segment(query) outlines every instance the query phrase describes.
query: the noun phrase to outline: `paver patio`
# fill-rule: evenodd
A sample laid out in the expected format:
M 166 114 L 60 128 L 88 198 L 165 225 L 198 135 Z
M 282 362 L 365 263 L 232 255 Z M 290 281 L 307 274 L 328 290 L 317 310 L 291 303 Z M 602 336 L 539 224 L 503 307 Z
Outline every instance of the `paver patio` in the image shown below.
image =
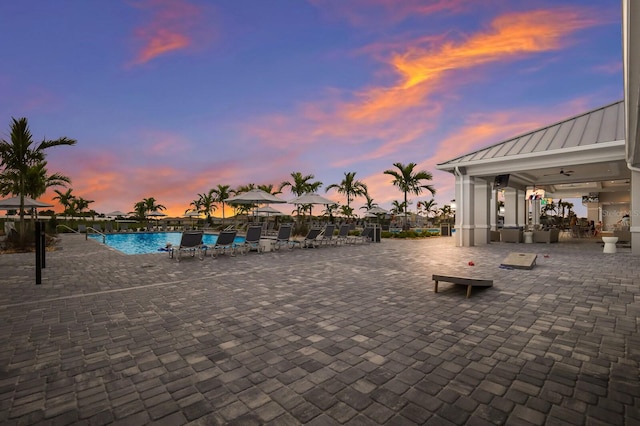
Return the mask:
M 275 425 L 390 424 L 622 425 L 640 423 L 640 339 L 638 335 L 640 312 L 640 260 L 624 249 L 606 255 L 599 244 L 492 244 L 484 247 L 454 248 L 452 239 L 384 240 L 378 244 L 299 249 L 233 257 L 171 260 L 166 253 L 126 256 L 79 235 L 62 235 L 61 250 L 47 253 L 42 285 L 35 286 L 34 254 L 0 254 L 0 424 L 271 424 Z M 431 274 L 460 274 L 495 280 L 492 288 L 475 289 L 471 298 L 465 299 L 465 287 L 442 283 L 435 295 Z M 533 270 L 499 269 L 500 262 L 512 251 L 538 254 Z

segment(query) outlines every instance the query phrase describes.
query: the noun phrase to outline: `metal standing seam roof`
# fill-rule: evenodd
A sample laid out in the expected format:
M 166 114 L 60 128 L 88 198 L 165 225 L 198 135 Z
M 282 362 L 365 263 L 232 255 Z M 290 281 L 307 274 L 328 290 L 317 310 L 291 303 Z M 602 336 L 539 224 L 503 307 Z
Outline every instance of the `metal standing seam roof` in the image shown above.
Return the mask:
M 625 118 L 624 101 L 619 101 L 530 132 L 439 164 L 436 168 L 443 169 L 463 163 L 479 161 L 516 155 L 530 154 L 536 152 L 558 150 L 565 148 L 584 147 L 600 143 L 624 140 L 625 136 L 624 122 Z

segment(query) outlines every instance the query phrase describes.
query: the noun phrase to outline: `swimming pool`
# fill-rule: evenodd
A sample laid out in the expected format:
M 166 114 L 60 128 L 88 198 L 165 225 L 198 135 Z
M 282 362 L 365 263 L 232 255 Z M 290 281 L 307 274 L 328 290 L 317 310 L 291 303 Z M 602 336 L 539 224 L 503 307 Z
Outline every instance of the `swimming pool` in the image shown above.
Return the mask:
M 105 244 L 126 254 L 145 254 L 167 252 L 163 249 L 170 243 L 175 246 L 179 246 L 182 232 L 136 232 L 134 233 L 114 233 L 105 235 Z M 214 245 L 218 236 L 214 234 L 204 234 L 203 241 L 206 245 Z M 90 238 L 102 243 L 102 235 L 96 234 L 88 234 Z M 240 243 L 244 241 L 244 237 L 236 237 L 236 242 Z

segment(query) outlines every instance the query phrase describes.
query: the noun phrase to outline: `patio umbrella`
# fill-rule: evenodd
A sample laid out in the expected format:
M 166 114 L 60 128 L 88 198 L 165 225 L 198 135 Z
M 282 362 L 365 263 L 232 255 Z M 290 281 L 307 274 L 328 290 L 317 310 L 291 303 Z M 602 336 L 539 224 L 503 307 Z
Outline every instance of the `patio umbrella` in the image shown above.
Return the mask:
M 201 214 L 200 212 L 196 211 L 191 211 L 189 212 L 184 214 L 183 217 L 193 219 L 195 218 L 196 219 L 200 218 Z M 195 224 L 196 223 L 192 221 L 191 226 L 193 227 Z
M 369 209 L 365 212 L 375 215 L 380 214 L 387 214 L 388 212 L 388 211 L 378 206 L 376 206 Z
M 311 205 L 318 204 L 325 205 L 336 204 L 334 201 L 327 198 L 316 193 L 306 193 L 289 201 L 290 204 L 299 205 Z M 312 211 L 310 208 L 310 216 L 312 216 Z
M 267 192 L 260 189 L 252 189 L 252 190 L 239 194 L 233 197 L 229 198 L 225 201 L 229 203 L 242 204 L 261 204 L 282 203 L 286 203 L 287 201 Z
M 229 198 L 225 201 L 228 203 L 235 204 L 255 204 L 253 205 L 261 204 L 282 203 L 286 203 L 287 201 L 272 194 L 260 189 L 253 189 L 248 191 Z
M 20 208 L 20 196 L 1 200 L 0 201 L 0 209 L 7 210 L 12 210 Z M 47 207 L 53 207 L 53 205 L 38 201 L 31 198 L 24 196 L 24 207 L 26 208 L 33 209 Z
M 105 214 L 105 216 L 110 217 L 127 216 L 127 213 L 117 210 Z
M 261 216 L 279 216 L 283 214 L 283 213 L 276 209 L 272 207 L 268 206 L 259 207 L 256 211 L 257 214 Z
M 148 218 L 154 218 L 156 221 L 156 228 L 158 225 L 159 219 L 162 217 L 166 217 L 167 215 L 158 211 L 152 211 L 154 212 L 147 213 L 146 216 Z

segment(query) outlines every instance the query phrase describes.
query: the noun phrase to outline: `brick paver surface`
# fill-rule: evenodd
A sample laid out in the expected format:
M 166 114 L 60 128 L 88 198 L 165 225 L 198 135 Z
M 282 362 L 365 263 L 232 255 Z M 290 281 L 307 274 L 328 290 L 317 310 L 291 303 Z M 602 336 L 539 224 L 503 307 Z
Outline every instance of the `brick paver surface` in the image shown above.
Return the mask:
M 42 285 L 35 286 L 34 254 L 0 254 L 0 424 L 221 424 L 326 425 L 424 424 L 451 425 L 640 424 L 640 381 L 639 377 L 640 259 L 624 249 L 605 255 L 597 242 L 546 244 L 497 244 L 468 248 L 454 247 L 452 239 L 384 240 L 378 244 L 299 249 L 231 257 L 171 260 L 166 253 L 127 256 L 78 235 L 63 235 L 59 250 L 47 253 Z M 493 288 L 475 289 L 468 300 L 463 287 L 441 282 L 437 295 L 433 291 L 432 273 L 494 279 Z M 502 260 L 513 251 L 538 254 L 537 265 L 531 270 L 498 268 Z

